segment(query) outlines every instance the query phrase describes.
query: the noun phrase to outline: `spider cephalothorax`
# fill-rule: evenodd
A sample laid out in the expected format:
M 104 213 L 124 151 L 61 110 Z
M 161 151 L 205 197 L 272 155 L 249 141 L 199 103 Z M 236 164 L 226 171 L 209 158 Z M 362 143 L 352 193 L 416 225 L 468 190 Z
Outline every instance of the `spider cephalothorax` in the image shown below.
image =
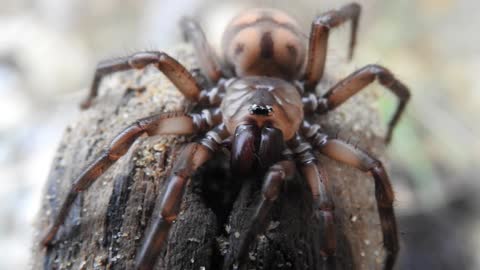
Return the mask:
M 277 78 L 251 76 L 232 80 L 226 82 L 225 89 L 225 96 L 220 107 L 223 115 L 223 122 L 226 126 L 227 130 L 232 134 L 238 125 L 249 122 L 254 123 L 260 127 L 266 124 L 268 124 L 282 131 L 285 141 L 291 139 L 299 127 L 303 119 L 303 105 L 301 95 L 295 86 L 288 82 Z M 266 111 L 266 113 L 261 113 L 258 111 Z
M 91 106 L 103 77 L 114 72 L 132 69 L 142 69 L 149 65 L 153 65 L 166 75 L 183 95 L 199 109 L 200 113 L 173 112 L 154 115 L 138 120 L 117 135 L 102 154 L 76 178 L 71 189 L 56 216 L 52 226 L 41 242 L 46 245 L 50 244 L 64 221 L 78 193 L 85 190 L 110 166 L 125 154 L 134 141 L 142 135 L 174 134 L 181 135 L 195 134 L 200 139 L 186 145 L 176 161 L 164 194 L 159 196 L 158 207 L 160 213 L 156 219 L 152 220 L 148 234 L 144 236 L 142 246 L 136 258 L 136 269 L 152 269 L 168 235 L 171 226 L 178 214 L 186 184 L 194 172 L 223 148 L 230 150 L 230 169 L 241 174 L 260 174 L 264 179 L 262 194 L 248 230 L 242 238 L 232 263 L 242 263 L 255 236 L 264 229 L 257 224 L 263 224 L 271 207 L 281 193 L 281 187 L 284 181 L 294 176 L 297 166 L 311 192 L 314 210 L 324 225 L 324 239 L 318 255 L 330 257 L 335 255 L 335 229 L 332 200 L 326 187 L 326 179 L 320 171 L 316 153 L 320 154 L 355 167 L 373 176 L 376 188 L 375 193 L 383 235 L 383 244 L 386 250 L 385 269 L 392 269 L 398 252 L 397 231 L 393 209 L 393 193 L 388 176 L 381 162 L 366 152 L 336 138 L 330 138 L 320 126 L 310 123 L 306 118 L 325 113 L 335 108 L 376 80 L 396 95 L 400 101 L 398 107 L 389 123 L 386 141 L 391 139 L 392 132 L 409 98 L 409 90 L 386 69 L 377 65 L 369 65 L 356 71 L 332 87 L 323 96 L 317 96 L 314 89 L 323 76 L 329 30 L 345 22 L 351 21 L 352 27 L 349 57 L 355 44 L 357 24 L 360 13 L 360 5 L 353 3 L 320 16 L 313 21 L 308 44 L 304 43 L 300 29 L 294 20 L 281 11 L 270 9 L 256 9 L 247 11 L 234 18 L 225 31 L 223 40 L 224 70 L 209 45 L 199 25 L 192 19 L 184 19 L 181 24 L 185 38 L 192 43 L 197 53 L 202 72 L 206 77 L 209 85 L 202 89 L 193 75 L 174 59 L 162 52 L 154 51 L 137 53 L 127 57 L 101 62 L 96 70 L 90 94 L 81 107 L 86 108 Z

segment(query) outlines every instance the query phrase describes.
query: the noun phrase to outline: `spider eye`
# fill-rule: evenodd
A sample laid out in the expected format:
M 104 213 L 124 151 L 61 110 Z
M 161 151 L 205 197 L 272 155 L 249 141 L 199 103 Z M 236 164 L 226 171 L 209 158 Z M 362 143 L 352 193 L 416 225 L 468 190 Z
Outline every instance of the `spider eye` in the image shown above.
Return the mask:
M 272 115 L 273 111 L 273 108 L 269 105 L 260 105 L 254 104 L 250 106 L 249 110 L 250 114 L 255 115 L 269 116 Z

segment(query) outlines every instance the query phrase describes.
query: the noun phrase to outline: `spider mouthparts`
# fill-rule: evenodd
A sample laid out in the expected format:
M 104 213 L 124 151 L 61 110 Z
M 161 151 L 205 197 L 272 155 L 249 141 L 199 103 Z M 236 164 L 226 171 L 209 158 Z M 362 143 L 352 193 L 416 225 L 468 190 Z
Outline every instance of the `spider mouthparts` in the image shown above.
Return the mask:
M 273 108 L 269 105 L 264 105 L 252 104 L 249 109 L 250 114 L 255 115 L 269 116 L 273 114 Z

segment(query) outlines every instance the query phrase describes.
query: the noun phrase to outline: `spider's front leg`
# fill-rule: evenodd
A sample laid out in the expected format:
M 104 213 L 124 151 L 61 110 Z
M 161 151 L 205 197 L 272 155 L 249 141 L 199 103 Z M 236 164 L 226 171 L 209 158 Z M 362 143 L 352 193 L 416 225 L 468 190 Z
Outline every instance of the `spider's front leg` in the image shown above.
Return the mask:
M 197 101 L 200 93 L 201 89 L 195 79 L 184 66 L 164 52 L 154 51 L 136 53 L 130 56 L 102 61 L 97 65 L 89 94 L 85 101 L 81 105 L 82 110 L 90 107 L 93 101 L 98 94 L 98 89 L 103 78 L 108 75 L 116 72 L 134 69 L 142 69 L 151 64 L 152 64 L 164 74 L 186 98 L 192 101 Z
M 331 29 L 351 20 L 351 30 L 348 59 L 351 59 L 353 55 L 353 51 L 356 43 L 356 36 L 359 18 L 361 11 L 361 6 L 356 3 L 350 3 L 337 10 L 330 11 L 317 17 L 312 24 L 309 40 L 308 55 L 304 78 L 305 82 L 305 88 L 308 90 L 314 90 L 316 86 L 322 77 L 323 76 L 327 53 L 329 33 Z
M 295 163 L 291 160 L 283 160 L 271 166 L 264 177 L 264 180 L 262 190 L 262 197 L 256 209 L 246 232 L 241 240 L 237 254 L 235 256 L 235 262 L 238 268 L 242 265 L 247 256 L 248 250 L 250 246 L 255 239 L 255 237 L 265 229 L 265 225 L 269 212 L 279 195 L 284 182 L 284 181 L 293 177 L 295 173 Z M 231 263 L 229 259 L 226 259 L 227 264 Z
M 389 270 L 393 269 L 398 254 L 399 248 L 397 226 L 393 208 L 394 194 L 389 178 L 381 162 L 364 151 L 353 146 L 343 141 L 336 139 L 331 139 L 325 134 L 318 132 L 310 132 L 308 138 L 314 147 L 322 154 L 332 159 L 352 166 L 362 171 L 370 173 L 373 177 L 375 182 L 375 194 L 383 236 L 383 244 L 386 251 L 385 270 Z
M 318 98 L 313 94 L 308 97 L 304 98 L 305 110 L 308 111 L 315 111 L 319 113 L 325 113 L 334 109 L 341 105 L 351 97 L 362 90 L 377 79 L 378 79 L 379 83 L 395 94 L 398 97 L 399 101 L 398 105 L 392 117 L 388 123 L 388 128 L 385 140 L 388 144 L 391 140 L 393 131 L 408 102 L 410 95 L 410 90 L 401 81 L 397 80 L 389 70 L 378 65 L 368 65 L 356 71 L 335 85 L 325 93 L 322 97 Z
M 158 196 L 158 200 L 160 215 L 154 219 L 147 234 L 144 239 L 142 246 L 137 256 L 135 266 L 135 270 L 149 270 L 154 268 L 155 263 L 168 235 L 168 233 L 179 212 L 186 184 L 190 178 L 201 165 L 210 160 L 214 152 L 220 148 L 222 141 L 229 135 L 223 124 L 213 130 L 207 133 L 204 139 L 199 143 L 191 143 L 185 147 L 179 157 L 175 162 L 172 175 L 170 177 L 165 192 L 163 196 Z
M 41 243 L 46 246 L 51 243 L 60 227 L 64 222 L 69 212 L 72 205 L 79 194 L 89 188 L 97 178 L 103 174 L 111 165 L 127 152 L 131 146 L 142 134 L 146 134 L 150 136 L 164 134 L 187 135 L 206 131 L 221 122 L 221 112 L 217 109 L 212 111 L 204 111 L 199 114 L 187 114 L 182 112 L 164 113 L 148 117 L 138 120 L 118 134 L 110 143 L 100 156 L 95 160 L 86 168 L 82 172 L 73 182 L 73 184 L 66 198 L 63 202 L 50 228 L 42 239 Z

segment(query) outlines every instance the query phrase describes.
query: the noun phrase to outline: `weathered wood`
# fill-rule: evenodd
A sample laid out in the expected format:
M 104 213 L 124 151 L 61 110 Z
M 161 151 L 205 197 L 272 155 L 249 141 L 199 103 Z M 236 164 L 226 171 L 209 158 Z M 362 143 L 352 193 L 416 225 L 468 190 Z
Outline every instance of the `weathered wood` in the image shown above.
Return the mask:
M 32 269 L 131 269 L 135 255 L 151 219 L 158 214 L 153 203 L 162 193 L 165 181 L 180 146 L 193 138 L 169 136 L 140 138 L 126 154 L 77 199 L 65 224 L 59 232 L 52 247 L 45 249 L 35 245 L 33 249 Z M 70 187 L 72 181 L 81 171 L 121 129 L 138 118 L 158 112 L 176 110 L 189 106 L 168 80 L 153 69 L 118 73 L 105 80 L 100 90 L 100 96 L 92 108 L 82 113 L 76 123 L 68 127 L 61 142 L 48 179 L 36 227 L 38 232 L 37 241 L 48 225 Z M 168 245 L 161 257 L 156 269 L 222 269 L 223 257 L 234 249 L 258 197 L 260 179 L 237 179 L 216 166 L 225 166 L 223 157 L 210 164 L 193 178 L 187 190 L 180 215 L 170 234 Z M 370 176 L 322 157 L 320 162 L 326 166 L 336 208 L 338 248 L 338 269 L 380 269 L 383 258 L 382 239 L 373 190 L 373 181 Z M 320 264 L 317 247 L 321 237 L 321 226 L 312 219 L 308 192 L 300 177 L 288 183 L 272 214 L 272 220 L 265 235 L 260 237 L 248 260 L 249 269 L 317 269 Z M 374 106 L 375 96 L 369 91 L 360 95 L 323 119 L 317 119 L 332 135 L 339 131 L 342 138 L 352 137 L 362 147 L 375 154 L 381 154 L 384 149 L 382 141 L 383 129 Z M 190 47 L 182 46 L 172 54 L 189 67 L 196 66 Z M 323 91 L 336 80 L 324 81 L 318 91 Z M 231 187 L 239 187 L 238 197 L 234 203 L 236 188 Z

